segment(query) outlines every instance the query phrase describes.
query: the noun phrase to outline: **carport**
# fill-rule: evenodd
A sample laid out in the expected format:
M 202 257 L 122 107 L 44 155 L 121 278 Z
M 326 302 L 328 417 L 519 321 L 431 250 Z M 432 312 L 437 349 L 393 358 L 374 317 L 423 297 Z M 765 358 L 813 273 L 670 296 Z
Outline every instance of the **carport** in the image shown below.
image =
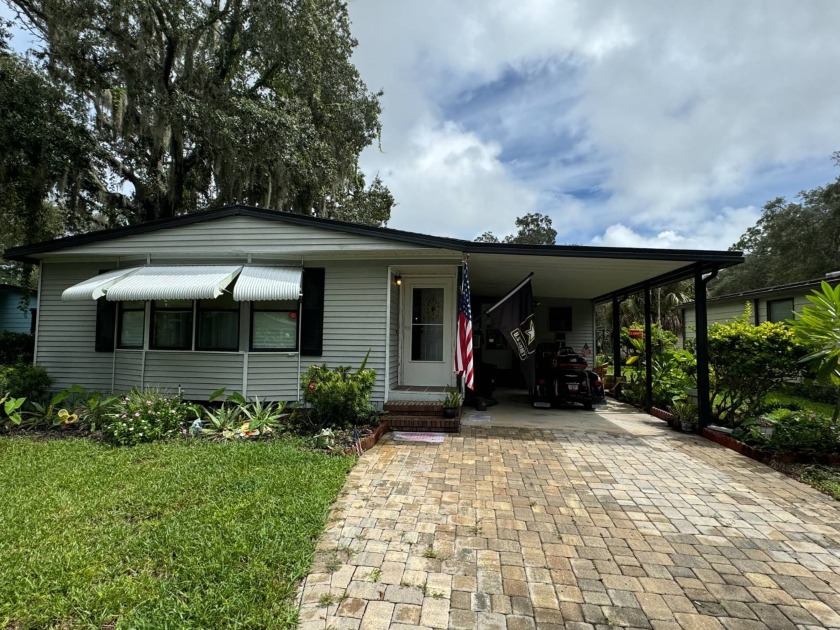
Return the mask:
M 467 250 L 472 294 L 474 298 L 474 319 L 480 315 L 475 308 L 475 299 L 500 298 L 530 273 L 535 303 L 547 299 L 576 301 L 589 305 L 592 335 L 587 343 L 595 353 L 594 306 L 603 303 L 612 303 L 612 333 L 615 376 L 621 376 L 619 306 L 628 296 L 641 292 L 644 296 L 646 355 L 645 369 L 646 397 L 649 405 L 652 399 L 651 314 L 651 291 L 657 287 L 693 278 L 696 298 L 694 305 L 697 325 L 697 351 L 699 418 L 701 426 L 708 424 L 710 417 L 706 302 L 706 284 L 723 268 L 741 263 L 744 259 L 741 252 L 725 251 L 587 247 L 583 246 L 552 246 L 473 243 Z

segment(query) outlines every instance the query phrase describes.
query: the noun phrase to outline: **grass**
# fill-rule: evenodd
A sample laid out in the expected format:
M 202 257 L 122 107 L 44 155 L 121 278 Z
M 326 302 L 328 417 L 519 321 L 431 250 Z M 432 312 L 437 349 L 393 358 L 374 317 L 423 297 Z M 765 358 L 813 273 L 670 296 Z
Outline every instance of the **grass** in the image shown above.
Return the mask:
M 784 464 L 772 461 L 768 463 L 774 468 L 779 471 L 813 487 L 837 500 L 840 500 L 840 468 L 836 467 L 810 464 Z
M 792 394 L 783 389 L 781 390 L 775 390 L 769 393 L 764 403 L 795 404 L 805 411 L 811 411 L 831 417 L 834 411 L 834 405 L 826 403 L 814 401 L 804 397 Z
M 0 449 L 0 628 L 274 628 L 294 626 L 297 614 L 293 599 L 297 581 L 306 575 L 329 508 L 354 460 L 304 452 L 280 441 L 255 443 L 161 442 L 129 448 L 112 448 L 81 439 L 42 441 L 24 438 L 1 438 Z

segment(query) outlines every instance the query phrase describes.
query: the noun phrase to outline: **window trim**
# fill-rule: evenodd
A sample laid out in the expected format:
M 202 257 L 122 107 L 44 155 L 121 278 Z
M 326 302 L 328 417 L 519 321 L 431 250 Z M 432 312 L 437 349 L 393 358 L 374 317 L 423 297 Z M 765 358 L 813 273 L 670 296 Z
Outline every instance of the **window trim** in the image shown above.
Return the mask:
M 279 353 L 298 353 L 300 344 L 300 325 L 301 305 L 300 300 L 297 300 L 298 306 L 296 310 L 292 309 L 260 308 L 256 306 L 260 302 L 250 301 L 250 307 L 249 338 L 248 351 L 258 353 L 272 352 Z M 296 313 L 295 321 L 296 325 L 295 334 L 295 344 L 293 348 L 254 348 L 254 312 Z
M 793 317 L 793 313 L 795 308 L 795 302 L 793 297 L 788 297 L 786 298 L 782 298 L 770 300 L 771 299 L 766 300 L 766 321 L 776 323 L 785 323 L 786 318 L 778 322 L 774 322 L 771 319 L 771 304 L 776 304 L 786 302 L 790 303 L 790 308 L 791 318 Z
M 190 317 L 190 341 L 189 345 L 185 347 L 177 346 L 162 346 L 156 344 L 155 333 L 155 322 L 157 312 L 186 312 L 187 308 L 161 308 L 156 306 L 156 302 L 161 300 L 150 300 L 149 337 L 149 350 L 156 350 L 185 351 L 195 351 L 195 335 L 196 323 L 195 319 L 196 311 L 196 300 L 191 300 Z
M 145 346 L 145 340 L 147 323 L 146 318 L 146 304 L 144 301 L 141 308 L 125 308 L 125 302 L 118 302 L 117 317 L 118 322 L 117 329 L 117 335 L 115 341 L 115 347 L 119 349 L 143 350 Z M 124 311 L 133 312 L 141 312 L 143 315 L 143 322 L 142 339 L 139 345 L 124 345 L 122 342 Z
M 194 300 L 194 309 L 195 314 L 194 323 L 194 337 L 193 350 L 197 352 L 239 352 L 241 345 L 241 312 L 242 304 L 240 301 L 235 308 L 201 308 L 201 302 L 210 302 L 213 300 Z M 217 312 L 236 313 L 236 348 L 200 347 L 201 333 L 201 313 L 214 313 Z

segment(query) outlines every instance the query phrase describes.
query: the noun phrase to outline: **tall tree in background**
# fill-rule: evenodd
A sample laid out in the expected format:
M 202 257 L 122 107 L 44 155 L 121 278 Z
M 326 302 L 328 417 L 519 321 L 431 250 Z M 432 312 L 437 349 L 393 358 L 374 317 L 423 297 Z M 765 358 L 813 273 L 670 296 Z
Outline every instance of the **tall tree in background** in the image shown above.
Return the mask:
M 109 179 L 105 199 L 123 223 L 169 217 L 213 205 L 242 202 L 309 214 L 323 214 L 370 224 L 383 224 L 388 218 L 393 199 L 379 180 L 367 187 L 357 165 L 358 154 L 379 136 L 380 95 L 369 92 L 349 58 L 355 46 L 344 0 L 37 0 L 5 0 L 17 8 L 25 22 L 44 42 L 42 57 L 51 76 L 81 100 L 87 126 Z
M 516 234 L 506 236 L 502 242 L 507 243 L 538 245 L 555 245 L 557 233 L 552 226 L 552 221 L 549 216 L 538 213 L 529 213 L 516 219 L 515 223 L 518 230 Z M 476 238 L 474 242 L 499 243 L 499 239 L 488 230 Z
M 97 189 L 97 179 L 93 176 L 93 146 L 85 127 L 78 123 L 79 110 L 65 92 L 51 83 L 45 75 L 24 59 L 12 55 L 5 46 L 6 36 L 0 24 L 0 224 L 0 249 L 23 243 L 49 239 L 68 231 L 82 231 L 97 219 L 91 208 L 95 204 L 87 191 Z M 26 279 L 19 275 L 26 270 L 14 265 L 4 265 L 2 274 L 5 280 L 24 284 Z
M 788 202 L 780 197 L 767 203 L 759 221 L 743 235 L 733 249 L 744 250 L 747 255 L 745 263 L 722 271 L 718 279 L 709 284 L 713 296 L 822 277 L 827 272 L 840 270 L 840 176 L 834 182 L 799 194 L 797 202 Z M 840 152 L 834 158 L 840 165 Z

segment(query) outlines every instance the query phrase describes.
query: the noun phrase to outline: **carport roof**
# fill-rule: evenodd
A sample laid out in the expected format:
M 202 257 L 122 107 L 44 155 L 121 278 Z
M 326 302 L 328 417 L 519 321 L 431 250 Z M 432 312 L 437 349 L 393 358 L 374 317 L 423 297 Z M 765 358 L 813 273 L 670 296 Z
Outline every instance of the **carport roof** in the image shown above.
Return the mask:
M 471 281 L 474 294 L 497 295 L 503 293 L 533 271 L 534 295 L 557 296 L 605 301 L 615 294 L 625 294 L 640 290 L 646 285 L 656 286 L 693 276 L 697 268 L 704 272 L 738 264 L 744 260 L 741 252 L 725 251 L 575 246 L 565 245 L 529 245 L 498 243 L 479 243 L 453 238 L 434 236 L 386 228 L 368 226 L 262 208 L 235 205 L 145 223 L 61 238 L 51 241 L 12 248 L 3 253 L 6 259 L 35 264 L 45 254 L 66 248 L 234 216 L 244 216 L 365 236 L 469 255 Z

